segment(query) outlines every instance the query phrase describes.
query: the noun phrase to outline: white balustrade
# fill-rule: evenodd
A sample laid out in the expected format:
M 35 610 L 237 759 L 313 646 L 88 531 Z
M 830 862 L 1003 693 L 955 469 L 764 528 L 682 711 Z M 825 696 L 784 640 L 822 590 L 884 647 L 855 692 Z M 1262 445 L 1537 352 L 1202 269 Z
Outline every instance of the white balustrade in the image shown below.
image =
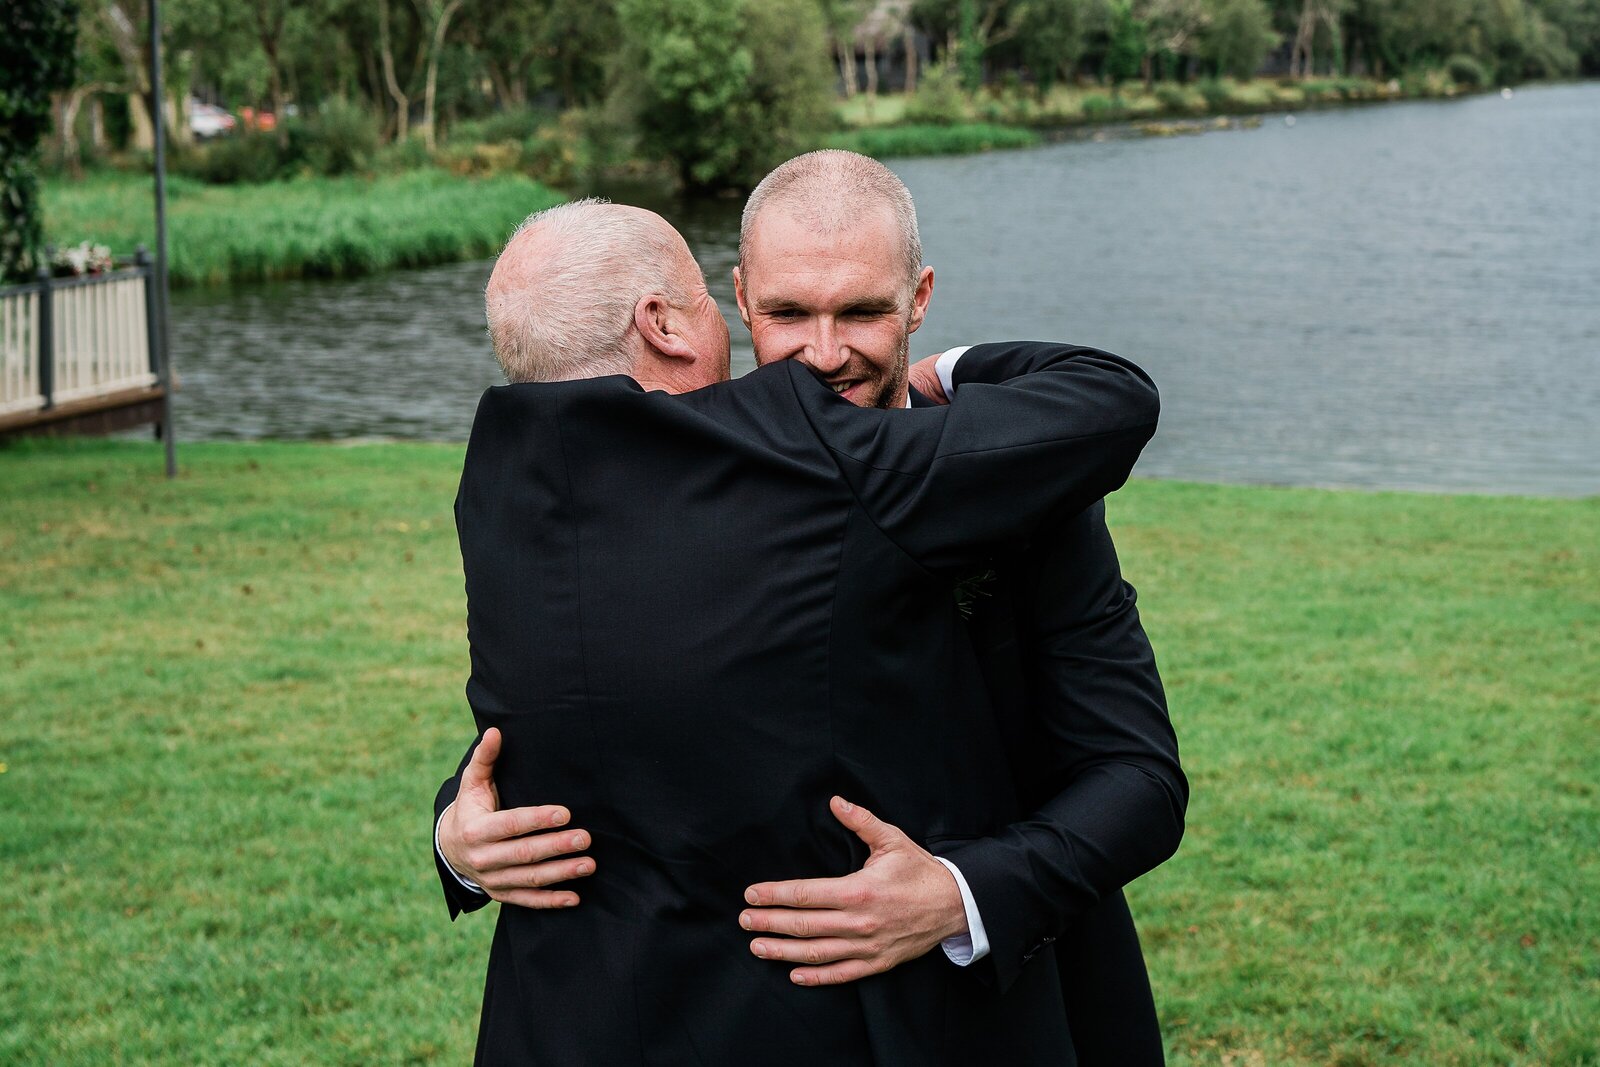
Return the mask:
M 47 407 L 153 387 L 159 381 L 150 369 L 150 337 L 146 298 L 147 272 L 143 267 L 91 278 L 54 280 L 0 290 L 0 417 L 17 416 Z M 49 302 L 50 379 L 41 383 L 41 300 L 47 293 Z
M 150 371 L 144 276 L 129 275 L 51 290 L 55 372 L 53 397 L 55 404 L 156 384 L 156 378 Z
M 38 320 L 39 294 L 27 288 L 0 294 L 0 415 L 39 409 L 44 403 L 38 379 L 39 324 Z

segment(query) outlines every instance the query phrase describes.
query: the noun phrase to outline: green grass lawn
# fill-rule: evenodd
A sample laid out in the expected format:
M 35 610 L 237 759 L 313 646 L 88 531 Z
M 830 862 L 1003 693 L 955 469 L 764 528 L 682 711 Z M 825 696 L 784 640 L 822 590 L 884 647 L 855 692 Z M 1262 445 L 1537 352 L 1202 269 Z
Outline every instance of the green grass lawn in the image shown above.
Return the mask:
M 492 914 L 447 923 L 428 856 L 431 795 L 469 737 L 462 584 L 451 516 L 459 446 L 195 445 L 181 448 L 182 477 L 168 484 L 151 444 L 19 445 L 0 454 L 0 1063 L 251 1064 L 465 1062 L 470 1054 Z M 1595 638 L 1600 617 L 1599 502 L 1370 494 L 1136 482 L 1112 501 L 1113 527 L 1163 665 L 1194 796 L 1180 855 L 1132 888 L 1173 1064 L 1595 1064 L 1600 1006 L 1600 717 L 1596 713 Z
M 169 180 L 169 239 L 171 280 L 176 285 L 298 277 L 338 277 L 494 255 L 523 217 L 566 198 L 526 177 L 511 174 L 469 180 L 432 168 L 379 177 L 307 178 L 253 185 L 212 186 L 179 176 Z M 105 170 L 79 180 L 55 179 L 44 184 L 44 211 L 49 240 L 64 246 L 86 241 L 108 244 L 118 254 L 131 253 L 139 242 L 154 248 L 153 183 L 148 176 Z

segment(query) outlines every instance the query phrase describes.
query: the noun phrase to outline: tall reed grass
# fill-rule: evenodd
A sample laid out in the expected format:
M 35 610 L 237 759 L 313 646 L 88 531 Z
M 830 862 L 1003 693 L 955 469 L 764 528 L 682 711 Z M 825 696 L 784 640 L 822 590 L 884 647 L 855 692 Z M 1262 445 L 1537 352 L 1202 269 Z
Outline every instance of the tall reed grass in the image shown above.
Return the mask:
M 945 125 L 926 124 L 865 128 L 835 133 L 828 139 L 828 147 L 846 149 L 874 157 L 917 156 L 977 153 L 994 149 L 1033 147 L 1041 142 L 1040 135 L 1031 129 L 984 123 Z
M 210 186 L 179 177 L 169 180 L 169 253 L 172 284 L 188 285 L 298 277 L 344 277 L 492 255 L 524 216 L 563 200 L 562 195 L 520 175 L 502 175 L 473 181 L 432 168 L 382 177 L 307 178 L 257 185 Z M 47 232 L 54 243 L 71 245 L 89 239 L 128 254 L 137 244 L 154 245 L 154 226 L 151 178 L 119 172 L 100 172 L 78 181 L 59 180 L 46 183 L 44 201 Z

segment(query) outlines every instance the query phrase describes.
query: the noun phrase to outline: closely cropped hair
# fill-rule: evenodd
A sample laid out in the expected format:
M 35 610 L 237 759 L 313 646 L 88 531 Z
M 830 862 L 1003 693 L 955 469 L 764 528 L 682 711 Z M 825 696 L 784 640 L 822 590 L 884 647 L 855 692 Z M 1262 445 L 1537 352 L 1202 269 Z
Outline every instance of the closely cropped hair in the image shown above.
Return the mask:
M 486 293 L 486 316 L 494 352 L 510 382 L 561 381 L 634 371 L 634 352 L 627 339 L 639 298 L 658 293 L 674 306 L 685 307 L 693 295 L 685 290 L 680 268 L 683 254 L 669 228 L 653 225 L 635 214 L 611 210 L 607 201 L 591 197 L 538 212 L 523 222 L 507 246 L 535 227 L 546 254 L 512 284 L 492 285 Z
M 747 263 L 752 226 L 759 213 L 768 206 L 779 205 L 799 219 L 825 229 L 851 224 L 872 203 L 885 203 L 892 209 L 902 241 L 901 256 L 908 282 L 914 285 L 922 267 L 922 250 L 914 203 L 908 189 L 897 175 L 875 159 L 844 150 L 818 150 L 795 157 L 770 172 L 752 192 L 742 213 L 739 252 L 740 273 L 748 275 Z

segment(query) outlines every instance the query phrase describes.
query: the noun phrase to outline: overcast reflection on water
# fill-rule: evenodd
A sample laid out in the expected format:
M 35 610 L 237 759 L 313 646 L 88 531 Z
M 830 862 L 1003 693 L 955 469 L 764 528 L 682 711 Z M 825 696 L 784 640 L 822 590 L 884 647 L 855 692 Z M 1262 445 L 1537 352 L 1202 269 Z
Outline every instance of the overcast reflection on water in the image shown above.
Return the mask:
M 1078 143 L 973 157 L 894 161 L 917 199 L 927 260 L 937 271 L 933 309 L 912 347 L 919 355 L 988 338 L 1051 338 L 1095 345 L 1132 357 L 1150 370 L 1164 393 L 1163 424 L 1138 473 L 1212 481 L 1564 494 L 1600 493 L 1600 197 L 1600 84 L 1523 89 L 1508 101 L 1497 96 L 1302 114 L 1293 129 L 1270 118 L 1261 129 L 1181 138 Z M 464 440 L 481 390 L 501 381 L 484 336 L 481 297 L 490 264 L 478 262 L 341 282 L 287 283 L 174 293 L 173 350 L 184 387 L 177 404 L 180 439 L 389 437 Z M 660 203 L 616 189 L 612 194 L 660 209 L 686 233 L 733 328 L 735 373 L 752 366 L 748 337 L 736 317 L 729 274 L 736 257 L 739 202 Z

